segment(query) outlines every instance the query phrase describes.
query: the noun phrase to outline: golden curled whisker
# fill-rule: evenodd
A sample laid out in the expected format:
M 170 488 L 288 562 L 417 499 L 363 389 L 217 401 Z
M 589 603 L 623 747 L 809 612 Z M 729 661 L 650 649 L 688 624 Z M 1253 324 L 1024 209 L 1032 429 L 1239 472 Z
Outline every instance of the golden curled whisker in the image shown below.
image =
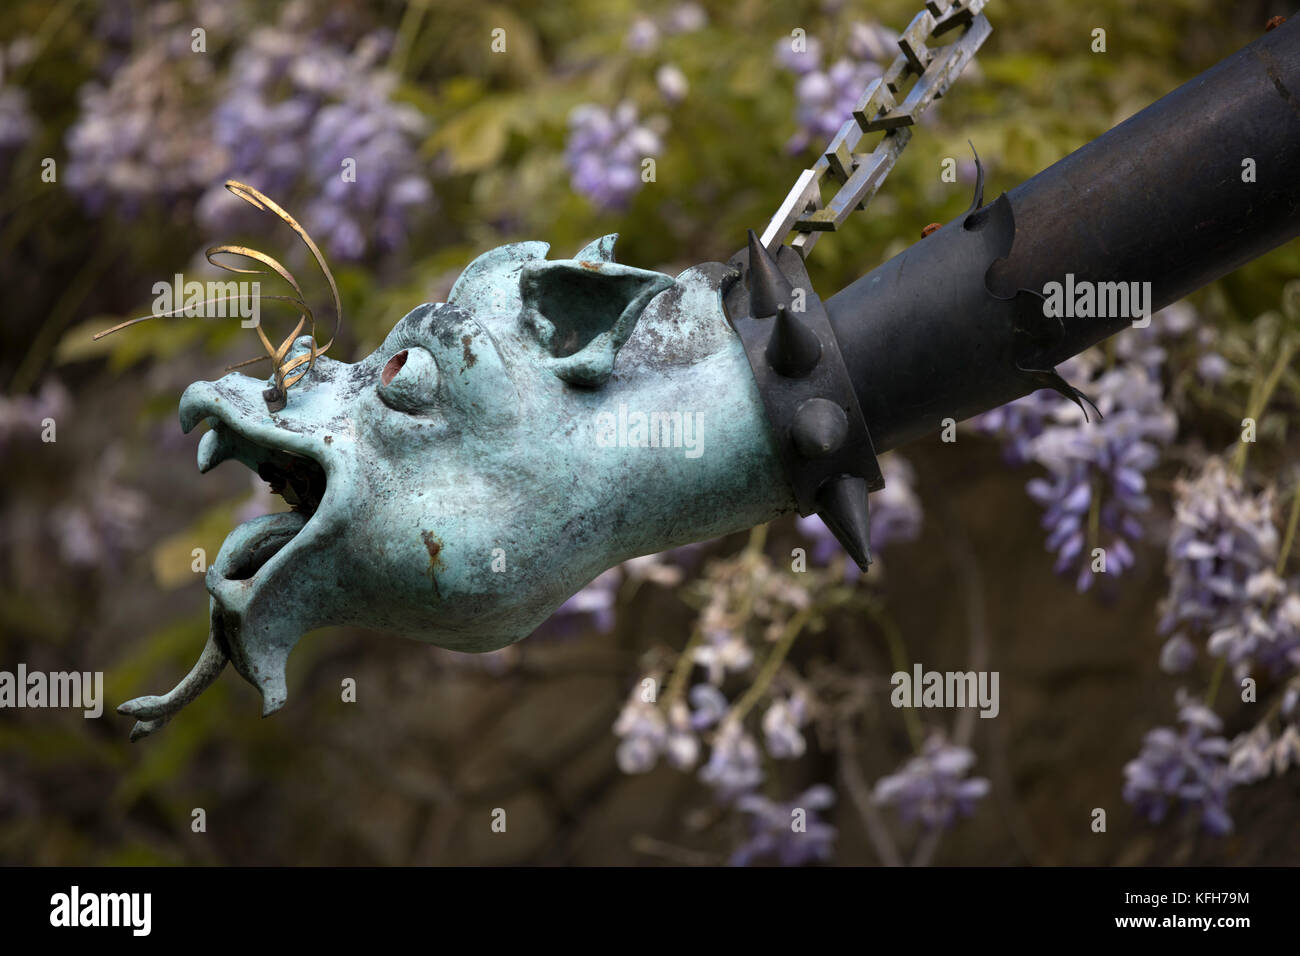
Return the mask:
M 290 270 L 274 257 L 247 246 L 228 244 L 212 246 L 205 251 L 206 261 L 220 270 L 240 275 L 265 275 L 273 273 L 288 284 L 294 295 L 257 295 L 258 300 L 285 302 L 299 310 L 299 319 L 292 331 L 277 347 L 272 343 L 259 322 L 253 326 L 266 354 L 226 367 L 229 372 L 269 358 L 273 364 L 274 393 L 282 402 L 287 396 L 287 390 L 303 378 L 314 366 L 316 359 L 327 351 L 337 338 L 342 316 L 341 300 L 336 282 L 320 249 L 307 232 L 293 216 L 255 187 L 229 179 L 223 184 L 230 192 L 262 211 L 269 211 L 291 228 L 309 250 L 329 285 L 335 313 L 335 324 L 329 340 L 323 345 L 317 345 L 315 317 L 296 278 Z M 94 334 L 94 341 L 152 318 L 172 317 L 194 309 L 196 304 L 188 303 L 165 313 L 156 313 L 128 320 Z M 286 362 L 286 356 L 305 327 L 312 344 L 307 351 Z M 237 256 L 256 262 L 267 268 L 245 268 L 217 260 L 217 256 Z M 224 303 L 233 297 L 223 295 L 198 304 L 201 308 L 214 303 Z M 242 301 L 248 294 L 242 293 L 237 298 Z

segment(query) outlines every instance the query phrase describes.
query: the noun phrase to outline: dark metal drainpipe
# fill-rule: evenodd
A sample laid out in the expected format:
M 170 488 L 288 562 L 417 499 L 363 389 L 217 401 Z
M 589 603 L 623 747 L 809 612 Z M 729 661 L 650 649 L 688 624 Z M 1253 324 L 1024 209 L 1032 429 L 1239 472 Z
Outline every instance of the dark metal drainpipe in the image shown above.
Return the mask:
M 1292 19 L 987 206 L 969 211 L 831 297 L 825 303 L 877 453 L 940 428 L 945 418 L 961 420 L 1043 387 L 1062 387 L 1052 366 L 1130 325 L 1131 317 L 1048 319 L 1039 294 L 1050 281 L 1149 282 L 1153 312 L 1300 234 L 1300 19 Z M 1243 161 L 1253 159 L 1255 182 L 1243 182 Z

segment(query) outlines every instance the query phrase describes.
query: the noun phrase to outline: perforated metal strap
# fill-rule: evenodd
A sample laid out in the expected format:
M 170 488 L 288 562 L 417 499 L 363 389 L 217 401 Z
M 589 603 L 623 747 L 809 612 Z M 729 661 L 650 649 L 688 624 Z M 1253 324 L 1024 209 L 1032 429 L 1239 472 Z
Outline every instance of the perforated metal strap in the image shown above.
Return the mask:
M 935 99 L 943 95 L 990 34 L 992 28 L 982 11 L 987 0 L 930 0 L 898 39 L 900 53 L 881 77 L 874 79 L 861 96 L 851 118 L 845 122 L 815 166 L 804 170 L 763 232 L 761 242 L 773 254 L 792 230 L 797 234 L 789 243 L 804 259 L 822 233 L 839 229 L 855 209 L 863 209 L 883 183 L 909 140 L 913 123 Z M 885 134 L 872 152 L 856 152 L 863 135 L 881 131 Z M 929 40 L 959 27 L 963 32 L 957 40 L 944 46 L 930 47 Z M 829 201 L 822 202 L 822 186 L 827 174 L 839 184 Z

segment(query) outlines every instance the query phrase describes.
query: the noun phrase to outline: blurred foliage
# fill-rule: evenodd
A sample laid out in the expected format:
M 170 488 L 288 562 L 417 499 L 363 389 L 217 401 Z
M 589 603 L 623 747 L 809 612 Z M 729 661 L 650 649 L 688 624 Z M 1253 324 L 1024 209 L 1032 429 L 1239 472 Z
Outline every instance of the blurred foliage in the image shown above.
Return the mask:
M 0 718 L 0 861 L 49 863 L 374 862 L 625 859 L 625 842 L 603 855 L 594 846 L 624 823 L 580 823 L 596 799 L 637 804 L 623 811 L 631 828 L 673 834 L 669 812 L 646 809 L 681 805 L 679 783 L 663 777 L 631 798 L 613 774 L 611 720 L 653 626 L 642 620 L 621 626 L 617 636 L 529 649 L 509 676 L 421 648 L 386 648 L 343 631 L 306 640 L 290 664 L 291 706 L 263 724 L 255 692 L 228 674 L 160 735 L 133 749 L 113 704 L 171 681 L 188 668 L 205 638 L 207 597 L 189 566 L 193 546 L 214 553 L 235 502 L 249 493 L 246 476 L 218 473 L 199 481 L 173 418 L 180 389 L 258 351 L 251 335 L 234 324 L 160 319 L 92 343 L 90 333 L 149 310 L 153 282 L 194 271 L 207 245 L 241 240 L 276 254 L 292 249 L 292 235 L 268 217 L 256 235 L 203 235 L 191 200 L 144 208 L 132 217 L 88 213 L 63 184 L 40 181 L 42 158 L 65 160 L 66 133 L 78 116 L 83 85 L 110 77 L 133 46 L 149 43 L 141 1 L 13 0 L 0 9 L 0 44 L 30 37 L 37 54 L 3 78 L 26 91 L 38 132 L 9 164 L 0 204 L 0 275 L 8 310 L 0 331 L 0 376 L 11 399 L 57 377 L 73 396 L 55 446 L 5 446 L 6 525 L 0 582 L 0 665 L 106 671 L 106 717 L 6 711 Z M 814 152 L 791 157 L 783 150 L 794 129 L 794 77 L 773 63 L 773 46 L 798 26 L 837 56 L 855 19 L 903 29 L 920 0 L 820 3 L 706 2 L 708 24 L 635 54 L 625 44 L 634 16 L 670 10 L 630 0 L 580 0 L 543 4 L 334 0 L 317 6 L 394 32 L 389 65 L 401 74 L 397 97 L 425 114 L 432 129 L 421 147 L 437 196 L 401 250 L 348 266 L 332 261 L 344 301 L 344 333 L 332 354 L 348 360 L 368 353 L 410 307 L 445 295 L 459 269 L 480 251 L 511 240 L 545 239 L 563 256 L 603 233 L 620 232 L 619 260 L 668 272 L 732 255 L 749 227 L 761 228 Z M 995 30 L 971 69 L 934 109 L 868 211 L 816 247 L 809 262 L 815 285 L 827 295 L 917 239 L 925 223 L 950 220 L 968 205 L 974 182 L 942 183 L 940 161 L 969 158 L 969 139 L 986 165 L 988 198 L 1013 187 L 1252 40 L 1280 3 L 1201 0 L 992 0 L 987 11 Z M 569 112 L 583 102 L 611 107 L 624 98 L 669 121 L 656 176 L 622 212 L 602 210 L 572 191 L 563 153 Z M 1300 246 L 1292 242 L 1196 296 L 1218 327 L 1235 377 L 1202 404 L 1210 436 L 1235 428 L 1251 381 L 1268 368 L 1282 319 L 1248 324 L 1277 305 L 1284 280 L 1300 274 Z M 103 447 L 125 449 L 119 485 L 144 491 L 149 507 L 138 533 L 104 564 L 72 568 L 43 520 L 61 501 L 87 498 L 75 475 L 95 483 Z M 506 792 L 524 792 L 551 835 L 537 845 L 481 846 L 449 828 Z M 250 26 L 275 21 L 282 5 L 246 0 L 223 5 L 237 29 L 209 34 L 215 86 L 186 92 L 201 122 Z M 679 66 L 691 87 L 681 104 L 664 102 L 653 77 L 663 63 Z M 686 620 L 679 601 L 642 594 L 636 607 L 667 629 Z M 345 721 L 335 698 L 339 676 L 364 677 L 365 694 Z M 104 18 L 135 12 L 135 34 L 125 48 L 103 35 Z M 965 842 L 953 852 L 969 863 L 1016 849 Z M 190 832 L 190 809 L 201 805 L 221 841 Z M 1102 862 L 1088 855 L 1058 836 L 1053 860 Z M 542 729 L 509 726 L 511 708 L 526 710 Z M 1285 439 L 1286 414 L 1262 423 L 1266 437 Z M 1089 52 L 1093 28 L 1107 29 L 1108 53 Z M 493 54 L 490 31 L 504 27 L 509 47 Z M 203 5 L 172 4 L 200 23 Z M 537 756 L 551 744 L 562 773 Z M 860 859 L 849 834 L 841 861 Z M 1040 548 L 1030 528 L 1020 547 Z M 571 701 L 592 702 L 578 718 Z M 1284 383 L 1300 396 L 1293 369 Z

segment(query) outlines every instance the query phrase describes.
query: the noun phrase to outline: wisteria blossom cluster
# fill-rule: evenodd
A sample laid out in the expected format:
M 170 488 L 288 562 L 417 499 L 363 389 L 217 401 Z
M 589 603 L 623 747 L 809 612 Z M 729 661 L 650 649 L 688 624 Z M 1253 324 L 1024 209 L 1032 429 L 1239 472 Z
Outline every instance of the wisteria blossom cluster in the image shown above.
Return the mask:
M 401 247 L 416 213 L 431 203 L 434 193 L 418 149 L 429 127 L 419 110 L 393 100 L 395 78 L 381 66 L 391 40 L 384 34 L 367 35 L 351 47 L 321 32 L 268 27 L 255 30 L 233 62 L 230 81 L 213 113 L 214 142 L 229 158 L 225 174 L 274 195 L 304 193 L 312 198 L 303 215 L 307 229 L 340 258 L 357 260 L 371 250 L 388 251 Z M 215 183 L 200 202 L 200 218 L 209 229 L 229 231 L 245 223 L 249 208 Z
M 708 24 L 708 13 L 699 3 L 687 2 L 675 6 L 664 15 L 657 18 L 645 15 L 636 16 L 629 28 L 625 38 L 625 45 L 629 51 L 638 54 L 650 54 L 659 47 L 663 37 L 696 32 Z
M 749 838 L 732 856 L 732 862 L 742 865 L 761 857 L 794 864 L 824 859 L 829 853 L 835 829 L 817 818 L 817 811 L 829 805 L 824 791 L 815 788 L 786 806 L 758 793 L 768 777 L 764 760 L 795 760 L 808 751 L 805 730 L 813 715 L 813 701 L 803 684 L 787 667 L 768 673 L 762 687 L 753 685 L 795 616 L 817 601 L 816 590 L 828 583 L 824 575 L 810 574 L 808 585 L 798 575 L 777 569 L 769 558 L 751 547 L 730 558 L 709 562 L 694 590 L 703 600 L 695 635 L 664 686 L 662 672 L 651 672 L 634 686 L 615 725 L 620 742 L 616 755 L 624 773 L 647 773 L 661 760 L 681 771 L 695 770 L 718 803 L 730 806 L 748 818 Z M 757 704 L 762 712 L 752 730 L 745 716 Z
M 386 33 L 357 36 L 333 17 L 315 24 L 308 6 L 290 3 L 278 24 L 253 29 L 234 54 L 225 84 L 216 84 L 210 54 L 193 50 L 189 23 L 147 32 L 156 39 L 126 57 L 107 82 L 92 81 L 81 90 L 82 113 L 67 135 L 69 161 L 67 184 L 92 214 L 110 209 L 132 216 L 147 206 L 163 209 L 178 201 L 196 201 L 198 219 L 207 230 L 230 233 L 250 227 L 251 208 L 222 188 L 228 177 L 248 183 L 286 203 L 305 202 L 300 219 L 332 257 L 349 260 L 401 247 L 413 223 L 434 201 L 430 176 L 418 152 L 430 125 L 420 111 L 395 99 L 396 80 L 382 65 L 391 41 Z
M 574 108 L 569 117 L 569 133 L 565 151 L 566 162 L 570 171 L 572 189 L 602 208 L 613 210 L 624 209 L 643 185 L 642 172 L 644 160 L 659 156 L 663 149 L 662 133 L 666 127 L 658 117 L 643 122 L 635 103 L 625 100 L 611 110 L 597 104 L 584 104 Z
M 640 686 L 625 704 L 614 726 L 614 733 L 622 739 L 615 755 L 618 765 L 624 773 L 632 774 L 649 772 L 661 757 L 677 769 L 691 769 L 699 756 L 699 742 L 694 733 L 708 727 L 716 719 L 708 703 L 701 701 L 701 706 L 694 714 L 683 701 L 675 701 L 666 714 Z M 656 684 L 655 678 L 646 678 Z
M 1226 806 L 1228 791 L 1300 765 L 1300 729 L 1296 724 L 1300 688 L 1300 579 L 1286 576 L 1289 541 L 1280 532 L 1273 486 L 1256 491 L 1245 467 L 1247 446 L 1240 446 L 1231 463 L 1216 454 L 1206 457 L 1195 474 L 1175 481 L 1172 524 L 1167 545 L 1168 596 L 1163 602 L 1159 631 L 1167 637 L 1160 654 L 1161 669 L 1174 673 L 1187 671 L 1198 658 L 1201 646 L 1217 663 L 1205 704 L 1191 701 L 1182 690 L 1179 695 L 1181 731 L 1161 727 L 1147 734 L 1140 756 L 1126 766 L 1125 796 L 1147 818 L 1157 823 L 1176 804 L 1198 811 L 1206 831 L 1222 836 L 1234 828 Z M 1265 675 L 1284 684 L 1273 691 L 1279 695 L 1254 727 L 1229 741 L 1221 735 L 1223 719 L 1211 709 L 1224 670 L 1255 692 L 1245 679 Z M 1195 363 L 1201 381 L 1221 381 L 1228 365 L 1207 375 L 1205 353 Z M 1252 416 L 1267 405 L 1269 393 L 1252 394 Z M 1163 357 L 1144 351 L 1152 365 Z M 1204 347 L 1209 340 L 1198 333 L 1197 344 Z M 1243 689 L 1243 700 L 1255 701 Z
M 1280 709 L 1282 725 L 1275 735 L 1266 719 L 1250 731 L 1240 735 L 1233 741 L 1229 761 L 1229 773 L 1235 784 L 1251 784 L 1266 778 L 1272 774 L 1281 775 L 1293 767 L 1300 767 L 1300 707 L 1300 683 L 1293 682 L 1284 693 Z
M 834 136 L 848 119 L 867 85 L 882 74 L 884 69 L 898 54 L 897 34 L 877 24 L 859 22 L 850 26 L 846 54 L 823 68 L 823 47 L 816 38 L 800 35 L 783 38 L 776 43 L 775 56 L 777 64 L 798 74 L 796 119 L 799 129 L 787 144 L 788 152 L 799 153 L 810 145 L 821 145 Z
M 214 76 L 211 58 L 193 53 L 189 30 L 180 25 L 162 33 L 123 64 L 106 84 L 92 79 L 79 92 L 81 114 L 65 135 L 68 155 L 66 185 L 92 214 L 113 209 L 123 216 L 138 215 L 147 205 L 163 209 L 176 202 L 190 200 L 222 175 L 227 165 L 224 155 L 211 147 L 201 101 Z
M 905 823 L 920 822 L 926 829 L 947 828 L 959 817 L 973 814 L 976 803 L 988 794 L 991 786 L 986 778 L 967 776 L 975 762 L 975 755 L 969 748 L 952 744 L 941 735 L 936 733 L 927 738 L 920 752 L 910 759 L 895 773 L 880 779 L 876 784 L 874 796 L 878 803 L 894 807 Z
M 637 103 L 625 98 L 612 108 L 594 103 L 582 103 L 569 112 L 565 157 L 572 190 L 608 212 L 625 210 L 648 179 L 644 175 L 647 163 L 661 155 L 669 125 L 666 116 L 642 117 Z M 677 5 L 660 18 L 642 15 L 634 19 L 624 39 L 627 50 L 641 58 L 657 51 L 664 36 L 697 32 L 708 24 L 708 14 L 698 3 L 688 2 Z M 675 63 L 663 62 L 654 71 L 654 82 L 664 101 L 671 106 L 679 105 L 689 93 L 690 84 L 684 72 Z
M 1061 374 L 1090 398 L 1102 417 L 1088 416 L 1081 407 L 1043 389 L 975 419 L 975 428 L 1004 438 L 1004 458 L 1013 463 L 1035 462 L 1045 468 L 1048 475 L 1032 479 L 1026 487 L 1031 497 L 1043 507 L 1047 549 L 1056 554 L 1055 572 L 1072 577 L 1079 592 L 1090 589 L 1099 570 L 1116 576 L 1132 566 L 1136 558 L 1131 545 L 1145 535 L 1145 519 L 1151 505 L 1146 489 L 1146 475 L 1160 460 L 1162 450 L 1177 434 L 1177 416 L 1165 401 L 1158 365 L 1152 367 L 1150 351 L 1142 351 L 1137 357 L 1108 364 L 1099 350 L 1092 350 L 1061 366 Z M 1105 564 L 1097 564 L 1099 547 Z
M 757 794 L 744 795 L 736 803 L 737 810 L 747 815 L 750 834 L 748 840 L 735 850 L 729 860 L 732 865 L 743 866 L 758 860 L 773 859 L 785 866 L 796 866 L 829 860 L 833 852 L 837 829 L 820 819 L 818 813 L 834 805 L 836 793 L 827 785 L 815 785 L 787 802 L 776 802 Z
M 1192 638 L 1204 639 L 1210 655 L 1225 658 L 1240 680 L 1258 666 L 1277 676 L 1300 669 L 1300 582 L 1284 580 L 1277 572 L 1280 536 L 1274 521 L 1275 504 L 1271 488 L 1252 495 L 1241 478 L 1219 457 L 1210 457 L 1195 478 L 1176 482 L 1174 522 L 1168 546 L 1169 591 L 1160 626 L 1169 637 L 1161 659 L 1167 671 L 1185 670 L 1196 657 Z
M 769 560 L 748 556 L 709 564 L 702 582 L 707 599 L 698 619 L 698 635 L 679 664 L 684 674 L 700 672 L 703 679 L 689 688 L 685 699 L 669 700 L 665 709 L 654 694 L 647 698 L 642 680 L 633 690 L 614 730 L 622 739 L 619 764 L 627 773 L 650 770 L 660 755 L 667 755 L 678 770 L 692 767 L 701 749 L 698 745 L 689 748 L 673 738 L 673 734 L 696 734 L 717 727 L 711 755 L 701 772 L 701 779 L 729 798 L 751 789 L 762 781 L 757 741 L 731 714 L 731 704 L 722 689 L 731 677 L 746 674 L 755 666 L 756 657 L 747 625 L 753 619 L 766 624 L 763 632 L 771 639 L 788 624 L 792 614 L 808 607 L 812 599 L 807 589 L 772 566 Z M 800 730 L 809 717 L 809 701 L 801 691 L 773 695 L 761 724 L 769 755 L 778 760 L 802 756 L 806 745 Z
M 804 527 L 818 550 L 806 571 L 784 570 L 754 544 L 728 559 L 710 561 L 690 590 L 700 602 L 696 632 L 665 682 L 665 669 L 651 670 L 634 686 L 615 725 L 619 768 L 628 773 L 644 773 L 663 761 L 679 771 L 695 769 L 717 802 L 731 807 L 747 820 L 748 838 L 731 856 L 738 866 L 762 859 L 794 864 L 825 860 L 830 854 L 836 830 L 817 815 L 834 801 L 829 787 L 814 787 L 786 802 L 759 791 L 768 781 L 767 762 L 795 760 L 809 752 L 808 732 L 822 706 L 802 678 L 782 661 L 789 643 L 813 609 L 828 609 L 865 591 L 846 587 L 837 573 L 827 574 L 833 539 L 820 523 Z M 887 490 L 872 496 L 872 543 L 879 548 L 917 535 L 923 514 L 911 466 L 897 454 L 882 458 Z M 965 776 L 955 765 L 969 750 L 931 748 L 941 772 Z M 957 781 L 955 809 L 963 809 L 982 794 L 980 780 Z
M 1103 417 L 1101 421 L 1082 424 L 1082 412 L 1075 406 L 1062 406 L 1057 417 L 1065 423 L 1046 428 L 1034 443 L 1034 458 L 1048 470 L 1048 477 L 1031 480 L 1026 489 L 1045 510 L 1043 525 L 1048 529 L 1047 548 L 1057 554 L 1055 572 L 1068 575 L 1073 568 L 1077 590 L 1087 591 L 1095 579 L 1094 548 L 1104 549 L 1106 573 L 1119 575 L 1136 561 L 1130 544 L 1144 536 L 1143 520 L 1150 508 L 1145 476 L 1159 461 L 1162 447 L 1173 441 L 1177 430 L 1177 415 L 1164 403 L 1162 383 L 1141 365 L 1122 364 L 1103 371 L 1085 387 Z
M 995 436 L 1001 440 L 1002 457 L 1007 464 L 1018 467 L 1033 462 L 1035 441 L 1053 421 L 1055 414 L 1060 410 L 1062 397 L 1049 389 L 1039 389 L 1018 399 L 978 415 L 970 421 L 970 426 L 980 433 Z M 1075 380 L 1077 365 L 1073 360 L 1063 364 L 1058 370 L 1068 382 Z
M 1139 813 L 1154 824 L 1165 819 L 1171 809 L 1182 809 L 1199 814 L 1203 828 L 1214 835 L 1224 835 L 1232 830 L 1233 822 L 1226 809 L 1227 795 L 1236 782 L 1229 771 L 1230 742 L 1221 735 L 1222 719 L 1205 705 L 1184 699 L 1178 713 L 1178 720 L 1185 726 L 1180 730 L 1159 726 L 1146 734 L 1141 753 L 1124 767 L 1124 799 L 1135 806 Z

